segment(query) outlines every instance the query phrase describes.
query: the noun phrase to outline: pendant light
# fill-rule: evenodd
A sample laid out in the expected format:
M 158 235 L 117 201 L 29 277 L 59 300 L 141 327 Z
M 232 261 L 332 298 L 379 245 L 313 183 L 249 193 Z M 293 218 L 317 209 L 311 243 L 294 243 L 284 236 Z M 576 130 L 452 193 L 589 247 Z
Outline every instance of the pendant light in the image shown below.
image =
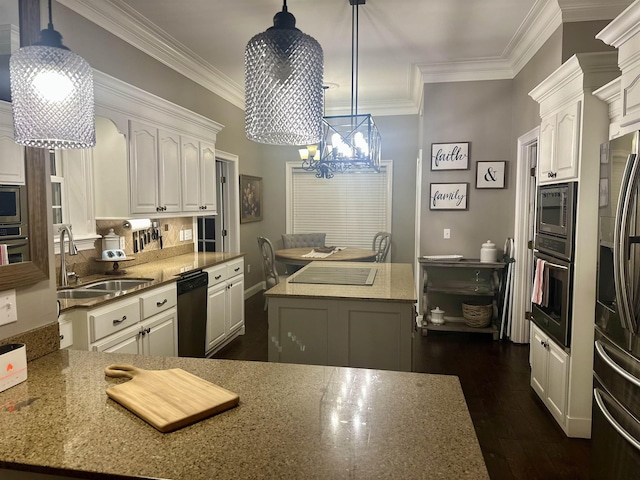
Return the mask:
M 274 25 L 263 32 L 254 36 L 248 43 L 245 50 L 245 126 L 247 138 L 255 142 L 278 145 L 303 145 L 320 142 L 322 134 L 323 86 L 323 50 L 318 42 L 295 27 L 295 18 L 287 9 L 286 0 L 284 0 L 282 11 L 277 13 L 273 18 Z
M 381 137 L 373 119 L 370 114 L 358 114 L 358 79 L 359 5 L 364 5 L 367 0 L 348 0 L 352 8 L 351 97 L 351 108 L 350 115 L 332 116 L 323 117 L 323 133 L 319 148 L 314 145 L 299 150 L 303 170 L 316 172 L 316 178 L 333 178 L 335 173 L 342 173 L 355 169 L 367 169 L 380 172 L 381 146 Z
M 16 143 L 30 147 L 51 148 L 88 148 L 95 145 L 95 126 L 93 80 L 93 73 L 89 64 L 81 57 L 75 54 L 62 44 L 62 35 L 53 28 L 51 0 L 48 0 L 49 18 L 48 28 L 41 31 L 39 39 L 35 44 L 21 48 L 10 57 L 10 77 L 14 127 L 14 138 Z

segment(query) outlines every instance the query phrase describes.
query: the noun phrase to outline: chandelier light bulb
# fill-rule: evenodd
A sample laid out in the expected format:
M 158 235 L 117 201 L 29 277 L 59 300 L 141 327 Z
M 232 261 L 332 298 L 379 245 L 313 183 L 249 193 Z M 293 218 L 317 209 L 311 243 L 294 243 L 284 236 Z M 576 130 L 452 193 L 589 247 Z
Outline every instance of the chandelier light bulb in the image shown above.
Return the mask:
M 38 94 L 44 101 L 53 102 L 64 102 L 73 93 L 74 85 L 67 75 L 57 71 L 44 71 L 37 74 L 33 80 L 34 92 Z

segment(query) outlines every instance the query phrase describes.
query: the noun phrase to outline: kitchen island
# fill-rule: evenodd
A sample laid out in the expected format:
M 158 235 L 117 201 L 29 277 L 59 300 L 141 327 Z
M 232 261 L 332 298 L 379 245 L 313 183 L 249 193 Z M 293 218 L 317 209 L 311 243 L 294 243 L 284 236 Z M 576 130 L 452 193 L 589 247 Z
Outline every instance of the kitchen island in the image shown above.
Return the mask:
M 293 478 L 352 479 L 397 478 L 488 479 L 488 475 L 461 388 L 458 377 L 333 367 L 167 357 L 158 357 L 61 350 L 28 363 L 28 380 L 0 394 L 0 479 L 40 479 L 31 472 L 77 478 L 152 478 L 202 480 L 241 478 Z M 105 377 L 103 368 L 114 363 L 128 363 L 146 369 L 181 368 L 239 394 L 240 406 L 166 435 L 162 434 L 107 397 L 105 389 L 124 380 Z
M 268 361 L 278 362 L 357 367 L 404 371 L 412 371 L 412 337 L 415 330 L 415 312 L 416 294 L 413 279 L 413 270 L 411 264 L 315 261 L 264 293 L 268 300 L 269 336 Z

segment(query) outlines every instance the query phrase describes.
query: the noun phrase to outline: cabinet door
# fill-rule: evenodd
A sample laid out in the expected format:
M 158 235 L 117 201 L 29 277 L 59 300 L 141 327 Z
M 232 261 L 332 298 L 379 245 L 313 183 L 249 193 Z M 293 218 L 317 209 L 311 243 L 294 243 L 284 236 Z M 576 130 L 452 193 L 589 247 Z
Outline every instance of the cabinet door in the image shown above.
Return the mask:
M 569 356 L 559 347 L 552 341 L 548 341 L 548 367 L 546 396 L 545 401 L 552 414 L 556 417 L 560 424 L 565 425 L 567 397 L 567 386 L 569 362 Z
M 179 135 L 164 131 L 159 131 L 159 157 L 158 161 L 159 195 L 159 205 L 163 212 L 179 212 L 181 209 L 181 170 L 180 157 L 181 147 Z
M 536 327 L 532 325 L 532 337 L 530 345 L 531 363 L 531 386 L 543 401 L 546 397 L 548 363 L 548 352 L 546 346 L 548 343 L 548 338 Z
M 229 280 L 227 289 L 228 307 L 228 315 L 229 321 L 227 333 L 233 333 L 244 325 L 244 275 L 239 275 Z
M 94 351 L 111 353 L 142 354 L 141 336 L 139 328 L 135 328 L 125 333 L 111 337 L 106 341 L 96 345 L 93 348 Z
M 225 324 L 228 313 L 227 310 L 227 283 L 222 283 L 208 288 L 207 315 L 206 338 L 206 351 L 208 352 L 225 339 L 226 335 Z
M 13 136 L 13 125 L 2 122 L 0 125 L 0 183 L 5 184 L 25 184 L 25 171 L 24 148 L 15 143 Z
M 182 137 L 182 210 L 186 212 L 201 212 L 200 193 L 201 182 L 200 177 L 200 151 L 199 142 L 194 139 L 186 137 Z
M 200 168 L 201 174 L 200 179 L 201 205 L 206 214 L 211 215 L 216 213 L 216 171 L 215 148 L 213 145 L 200 142 Z
M 560 111 L 556 116 L 556 131 L 555 162 L 554 171 L 556 174 L 555 180 L 565 180 L 577 178 L 578 170 L 580 131 L 580 117 L 581 101 Z
M 143 334 L 143 354 L 157 356 L 177 356 L 177 325 L 176 321 L 177 313 L 176 309 L 172 308 L 147 320 L 142 323 Z
M 556 127 L 555 119 L 555 115 L 542 120 L 540 131 L 538 165 L 538 177 L 540 182 L 547 182 L 553 180 L 553 171 L 552 160 L 554 156 Z
M 131 213 L 157 213 L 158 201 L 158 174 L 157 129 L 141 123 L 130 121 L 129 127 L 130 171 Z

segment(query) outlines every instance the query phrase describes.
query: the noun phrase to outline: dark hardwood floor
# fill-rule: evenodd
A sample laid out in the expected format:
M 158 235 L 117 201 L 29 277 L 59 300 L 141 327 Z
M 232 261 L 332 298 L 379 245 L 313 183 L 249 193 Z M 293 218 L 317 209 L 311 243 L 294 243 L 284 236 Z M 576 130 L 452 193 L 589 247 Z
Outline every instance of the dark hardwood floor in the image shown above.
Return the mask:
M 460 380 L 490 477 L 495 480 L 510 479 L 588 479 L 590 441 L 567 438 L 529 385 L 528 346 L 493 340 L 490 335 L 431 332 L 426 338 L 416 334 L 414 345 L 414 368 L 416 372 L 459 376 Z M 237 338 L 213 357 L 220 358 L 255 361 L 267 361 L 268 330 L 267 315 L 263 310 L 264 302 L 262 294 L 257 294 L 245 301 L 246 334 Z

